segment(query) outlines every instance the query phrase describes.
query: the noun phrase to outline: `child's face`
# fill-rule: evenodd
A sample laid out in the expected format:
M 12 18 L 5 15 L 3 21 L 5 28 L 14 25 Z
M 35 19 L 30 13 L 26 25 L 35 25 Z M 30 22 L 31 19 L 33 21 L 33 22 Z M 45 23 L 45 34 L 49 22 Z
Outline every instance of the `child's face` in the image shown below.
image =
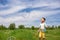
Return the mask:
M 42 17 L 41 22 L 41 23 L 45 22 L 45 21 Z

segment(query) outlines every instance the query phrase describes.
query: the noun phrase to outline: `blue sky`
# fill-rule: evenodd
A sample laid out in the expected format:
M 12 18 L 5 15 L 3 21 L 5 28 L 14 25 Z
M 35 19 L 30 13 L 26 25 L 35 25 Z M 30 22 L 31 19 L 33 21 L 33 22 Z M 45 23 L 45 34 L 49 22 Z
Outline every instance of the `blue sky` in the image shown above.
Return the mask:
M 0 24 L 5 24 L 3 25 L 7 26 L 11 23 L 15 23 L 16 25 L 17 26 L 21 24 L 24 24 L 26 26 L 30 26 L 34 25 L 35 26 L 39 26 L 41 17 L 45 17 L 46 19 L 46 23 L 49 25 L 60 25 L 60 0 L 0 0 Z

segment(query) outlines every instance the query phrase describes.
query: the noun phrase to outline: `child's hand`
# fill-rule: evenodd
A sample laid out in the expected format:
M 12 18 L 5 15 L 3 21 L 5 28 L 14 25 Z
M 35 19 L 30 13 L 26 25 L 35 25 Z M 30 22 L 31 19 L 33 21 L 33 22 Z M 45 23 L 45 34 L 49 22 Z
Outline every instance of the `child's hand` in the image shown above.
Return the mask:
M 40 32 L 40 30 L 37 31 Z
M 48 27 L 49 26 L 45 27 L 48 28 Z

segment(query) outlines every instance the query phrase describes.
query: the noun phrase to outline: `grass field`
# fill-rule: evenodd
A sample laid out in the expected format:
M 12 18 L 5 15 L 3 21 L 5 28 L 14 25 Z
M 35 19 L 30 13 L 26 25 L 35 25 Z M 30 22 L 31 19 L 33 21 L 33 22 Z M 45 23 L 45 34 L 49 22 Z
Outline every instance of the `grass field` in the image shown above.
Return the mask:
M 19 29 L 15 30 L 0 30 L 0 40 L 38 40 L 37 31 L 38 30 L 34 30 L 22 29 Z M 53 30 L 47 30 L 46 35 L 46 39 L 49 40 L 60 40 L 60 29 L 55 29 Z

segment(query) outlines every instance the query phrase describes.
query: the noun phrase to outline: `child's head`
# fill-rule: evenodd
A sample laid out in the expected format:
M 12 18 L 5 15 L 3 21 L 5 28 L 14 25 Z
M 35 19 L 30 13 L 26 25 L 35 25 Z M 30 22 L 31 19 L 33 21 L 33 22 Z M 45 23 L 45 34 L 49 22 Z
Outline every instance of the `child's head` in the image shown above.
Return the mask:
M 44 23 L 46 20 L 43 16 L 41 19 L 41 23 Z

